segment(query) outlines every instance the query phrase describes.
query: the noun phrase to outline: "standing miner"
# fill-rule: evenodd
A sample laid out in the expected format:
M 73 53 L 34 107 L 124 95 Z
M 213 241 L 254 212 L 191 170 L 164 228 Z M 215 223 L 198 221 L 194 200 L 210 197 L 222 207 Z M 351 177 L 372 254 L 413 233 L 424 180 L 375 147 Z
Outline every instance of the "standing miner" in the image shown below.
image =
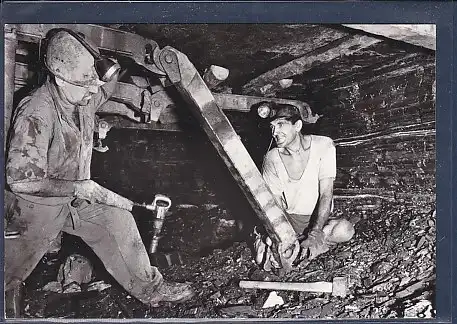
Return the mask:
M 131 213 L 133 202 L 101 186 L 90 179 L 90 165 L 92 152 L 95 112 L 113 93 L 119 74 L 119 65 L 113 61 L 105 72 L 113 75 L 109 80 L 100 73 L 99 50 L 81 35 L 61 28 L 50 36 L 46 52 L 45 63 L 50 73 L 45 83 L 20 102 L 15 112 L 11 128 L 6 165 L 6 180 L 14 196 L 14 221 L 20 226 L 20 236 L 5 241 L 5 292 L 17 290 L 32 271 L 61 231 L 81 237 L 94 251 L 104 264 L 107 270 L 129 293 L 145 304 L 155 306 L 160 302 L 179 302 L 190 299 L 194 293 L 188 284 L 165 282 L 157 268 L 150 265 L 149 258 Z
M 300 239 L 305 238 L 301 243 L 302 250 L 299 260 L 306 258 L 310 260 L 327 251 L 330 245 L 350 240 L 354 234 L 353 224 L 344 219 L 334 219 L 330 218 L 333 207 L 333 185 L 336 174 L 336 150 L 333 142 L 329 137 L 313 135 L 303 135 L 301 131 L 303 126 L 303 118 L 298 107 L 287 104 L 273 104 L 270 111 L 270 123 L 272 134 L 277 146 L 268 152 L 265 158 L 263 170 L 263 177 L 271 190 L 277 202 L 286 212 L 286 216 Z M 271 240 L 266 237 L 263 241 L 259 234 L 255 242 L 256 260 L 258 264 L 264 263 L 264 268 L 267 270 L 278 265 L 269 248 Z

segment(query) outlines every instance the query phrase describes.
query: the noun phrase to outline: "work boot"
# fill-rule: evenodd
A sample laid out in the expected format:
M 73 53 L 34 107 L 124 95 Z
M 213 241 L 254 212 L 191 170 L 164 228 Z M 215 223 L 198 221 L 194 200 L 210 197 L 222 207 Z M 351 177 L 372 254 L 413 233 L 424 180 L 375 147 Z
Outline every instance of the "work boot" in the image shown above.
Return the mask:
M 5 312 L 6 318 L 21 318 L 22 316 L 22 305 L 23 287 L 24 289 L 23 283 L 20 283 L 20 284 L 13 288 L 5 292 Z
M 154 292 L 153 296 L 150 300 L 150 307 L 158 307 L 160 302 L 180 303 L 188 300 L 192 298 L 195 294 L 195 293 L 188 283 L 167 282 L 165 280 L 162 285 Z

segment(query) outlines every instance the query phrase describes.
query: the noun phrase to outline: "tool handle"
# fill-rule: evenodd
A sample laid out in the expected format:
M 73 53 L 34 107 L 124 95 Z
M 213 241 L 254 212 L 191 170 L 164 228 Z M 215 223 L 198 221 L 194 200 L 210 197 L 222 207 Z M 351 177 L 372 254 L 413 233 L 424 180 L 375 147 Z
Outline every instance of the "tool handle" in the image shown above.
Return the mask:
M 153 201 L 152 205 L 155 207 L 153 208 L 157 207 L 158 202 L 165 205 L 159 205 L 166 208 L 167 210 L 171 205 L 171 199 L 168 197 L 164 195 L 160 194 L 156 194 Z
M 275 282 L 255 281 L 251 281 L 241 280 L 239 284 L 240 288 L 255 289 L 282 290 L 295 291 L 320 292 L 331 293 L 332 291 L 332 283 L 326 282 L 301 283 L 297 282 Z
M 171 205 L 171 199 L 168 197 L 164 195 L 158 194 L 156 194 L 152 203 L 151 204 L 141 203 L 134 202 L 134 206 L 137 206 L 145 208 L 148 210 L 152 211 L 156 211 L 156 210 L 158 206 L 164 208 L 166 211 Z

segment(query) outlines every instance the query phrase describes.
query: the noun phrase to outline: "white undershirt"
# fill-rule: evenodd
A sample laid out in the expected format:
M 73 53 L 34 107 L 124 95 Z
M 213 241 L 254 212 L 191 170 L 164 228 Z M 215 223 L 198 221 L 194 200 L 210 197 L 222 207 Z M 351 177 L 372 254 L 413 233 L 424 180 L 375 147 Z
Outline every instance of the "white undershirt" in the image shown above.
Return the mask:
M 263 176 L 267 184 L 275 196 L 281 196 L 287 207 L 286 209 L 287 213 L 292 214 L 311 215 L 315 209 L 319 196 L 319 181 L 326 178 L 335 178 L 336 174 L 336 150 L 331 138 L 323 136 L 311 135 L 311 142 L 308 162 L 304 171 L 300 179 L 295 180 L 290 178 L 279 154 L 279 149 L 275 148 L 269 151 L 266 156 L 263 172 Z

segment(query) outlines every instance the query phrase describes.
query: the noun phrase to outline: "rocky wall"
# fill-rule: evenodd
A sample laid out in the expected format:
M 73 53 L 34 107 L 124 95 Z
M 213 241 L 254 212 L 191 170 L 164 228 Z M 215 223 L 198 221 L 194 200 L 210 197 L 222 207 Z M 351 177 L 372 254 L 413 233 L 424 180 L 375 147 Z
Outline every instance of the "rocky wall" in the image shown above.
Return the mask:
M 435 201 L 435 58 L 434 53 L 409 46 L 385 42 L 371 46 L 353 55 L 340 58 L 310 71 L 304 76 L 296 77 L 294 82 L 301 84 L 301 93 L 297 92 L 296 87 L 277 95 L 290 96 L 309 102 L 313 110 L 323 116 L 311 128 L 312 132 L 332 137 L 337 147 L 337 157 L 338 173 L 335 186 L 337 194 L 344 195 L 369 194 L 413 202 L 415 197 L 429 201 Z

